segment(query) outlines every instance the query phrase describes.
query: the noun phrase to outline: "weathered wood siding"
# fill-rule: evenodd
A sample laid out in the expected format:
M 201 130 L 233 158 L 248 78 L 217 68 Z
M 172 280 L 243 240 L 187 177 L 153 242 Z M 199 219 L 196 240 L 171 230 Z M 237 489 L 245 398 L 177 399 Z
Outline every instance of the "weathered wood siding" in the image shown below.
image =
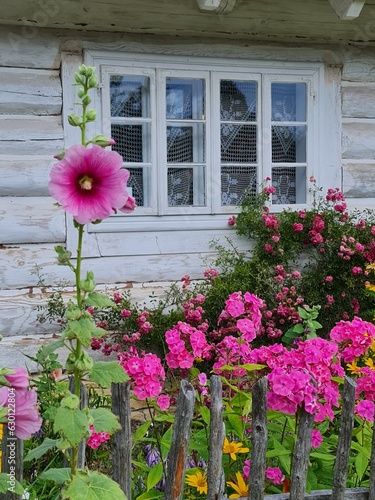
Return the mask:
M 190 38 L 118 33 L 96 33 L 61 30 L 30 29 L 33 27 L 0 26 L 0 332 L 9 335 L 31 333 L 27 325 L 32 323 L 31 331 L 36 333 L 34 305 L 39 301 L 38 278 L 34 273 L 36 266 L 40 266 L 46 285 L 52 286 L 62 279 L 72 280 L 68 268 L 56 265 L 54 246 L 65 242 L 67 237 L 65 216 L 48 195 L 48 174 L 56 152 L 64 148 L 67 105 L 62 116 L 63 100 L 61 73 L 83 60 L 84 48 L 144 53 L 151 50 L 156 54 L 169 54 L 217 57 L 232 58 L 262 60 L 322 62 L 326 64 L 326 78 L 331 84 L 327 97 L 337 110 L 337 116 L 327 117 L 327 133 L 331 131 L 333 123 L 337 123 L 328 156 L 327 167 L 334 177 L 341 165 L 342 185 L 346 195 L 356 204 L 375 206 L 375 185 L 373 171 L 375 164 L 375 57 L 372 47 L 360 48 L 343 44 L 334 46 L 301 44 L 269 46 L 256 41 Z M 99 232 L 89 237 L 92 251 L 86 248 L 85 269 L 94 269 L 98 283 L 118 283 L 174 280 L 187 273 L 195 277 L 201 276 L 206 265 L 204 259 L 213 262 L 214 255 L 208 244 L 210 238 L 234 236 L 229 229 L 223 227 L 219 230 L 195 230 L 189 232 L 189 238 L 183 240 L 183 232 L 170 231 L 118 234 Z M 50 328 L 45 324 L 38 330 L 45 334 Z M 246 243 L 237 240 L 242 249 Z M 212 22 L 207 14 L 206 23 Z

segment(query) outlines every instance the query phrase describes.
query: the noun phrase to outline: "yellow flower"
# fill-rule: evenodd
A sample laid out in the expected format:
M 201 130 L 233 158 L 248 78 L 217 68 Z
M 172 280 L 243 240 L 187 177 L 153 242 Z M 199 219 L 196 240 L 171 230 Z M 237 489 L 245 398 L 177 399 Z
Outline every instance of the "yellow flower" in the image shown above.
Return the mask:
M 229 498 L 237 498 L 246 497 L 247 499 L 249 489 L 244 480 L 240 472 L 236 471 L 236 482 L 228 481 L 227 480 L 227 485 L 231 486 L 231 487 L 237 492 L 230 495 Z
M 187 485 L 194 487 L 197 489 L 198 493 L 202 493 L 207 494 L 208 485 L 206 476 L 200 471 L 198 471 L 194 474 L 191 474 L 186 476 L 185 481 Z
M 249 448 L 245 447 L 242 447 L 242 442 L 237 443 L 233 441 L 229 442 L 227 438 L 224 439 L 223 449 L 223 453 L 225 454 L 229 454 L 232 460 L 236 460 L 236 453 L 245 453 L 249 452 Z
M 353 361 L 352 363 L 347 363 L 347 367 L 349 371 L 353 374 L 360 374 L 361 372 L 361 368 L 357 366 L 357 361 Z
M 371 370 L 375 370 L 375 366 L 373 361 L 372 358 L 367 358 L 365 362 L 365 366 L 366 364 Z
M 0 441 L 3 437 L 3 424 L 0 424 Z
M 375 292 L 375 285 L 370 283 L 367 283 L 365 286 L 366 290 L 373 292 Z

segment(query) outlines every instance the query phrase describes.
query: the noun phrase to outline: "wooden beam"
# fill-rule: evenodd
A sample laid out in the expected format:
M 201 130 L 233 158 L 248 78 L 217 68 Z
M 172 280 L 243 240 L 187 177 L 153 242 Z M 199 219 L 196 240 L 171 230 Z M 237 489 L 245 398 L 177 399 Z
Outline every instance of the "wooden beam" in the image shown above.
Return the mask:
M 332 7 L 335 11 L 339 18 L 343 20 L 351 20 L 357 18 L 360 14 L 364 4 L 366 0 L 329 0 Z
M 198 8 L 203 12 L 209 13 L 224 14 L 228 13 L 232 11 L 235 5 L 237 0 L 197 0 Z

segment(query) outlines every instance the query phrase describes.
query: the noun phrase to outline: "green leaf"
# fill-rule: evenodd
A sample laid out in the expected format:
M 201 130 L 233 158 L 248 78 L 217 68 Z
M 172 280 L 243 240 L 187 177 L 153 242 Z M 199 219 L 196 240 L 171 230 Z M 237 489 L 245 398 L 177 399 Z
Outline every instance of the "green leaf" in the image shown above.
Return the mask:
M 89 412 L 94 421 L 93 422 L 94 429 L 97 433 L 104 432 L 111 434 L 117 430 L 121 429 L 121 425 L 119 424 L 118 419 L 109 409 L 105 408 L 97 408 L 89 410 Z
M 205 406 L 201 406 L 199 409 L 199 411 L 201 415 L 204 422 L 205 422 L 208 426 L 210 422 L 210 410 Z
M 43 346 L 37 351 L 36 357 L 37 361 L 41 364 L 47 359 L 50 354 L 59 348 L 63 347 L 64 345 L 64 341 L 62 338 L 57 340 Z
M 164 434 L 162 437 L 161 442 L 161 448 L 162 458 L 165 459 L 168 452 L 169 452 L 171 445 L 173 426 L 171 426 Z
M 61 434 L 70 442 L 73 447 L 77 446 L 83 438 L 89 436 L 89 423 L 87 414 L 85 411 L 78 409 L 73 409 L 65 407 L 59 407 L 56 413 L 54 424 L 54 431 Z
M 8 491 L 10 486 L 14 486 L 9 483 L 9 474 L 5 473 L 0 473 L 0 493 L 4 493 Z M 24 493 L 24 489 L 18 481 L 15 481 L 14 490 L 9 490 L 16 493 L 20 495 Z
M 143 493 L 135 499 L 138 500 L 158 500 L 163 498 L 163 493 L 159 492 L 152 491 L 148 491 L 148 492 Z
M 51 439 L 47 437 L 48 438 L 45 438 L 42 444 L 35 448 L 29 451 L 25 458 L 24 457 L 24 461 L 29 461 L 31 460 L 40 458 L 42 456 L 48 451 L 56 447 L 56 445 L 58 441 L 57 439 Z
M 41 479 L 46 480 L 50 480 L 54 482 L 59 485 L 65 483 L 65 482 L 70 480 L 71 476 L 71 469 L 69 468 L 51 468 L 46 471 L 42 472 L 40 476 Z
M 228 413 L 225 415 L 230 425 L 231 429 L 237 436 L 240 440 L 243 439 L 244 425 L 244 423 L 240 415 L 232 413 Z
M 87 295 L 84 302 L 88 306 L 96 307 L 100 309 L 107 307 L 112 307 L 115 305 L 113 301 L 104 295 L 97 292 L 92 292 Z
M 151 467 L 147 477 L 147 484 L 146 482 L 147 491 L 151 490 L 162 478 L 163 474 L 163 471 L 162 462 L 160 462 Z
M 143 438 L 147 432 L 152 422 L 150 420 L 148 421 L 147 421 L 143 424 L 137 428 L 137 429 L 133 435 L 133 439 L 132 437 L 133 442 L 135 442 Z
M 243 365 L 238 365 L 234 366 L 226 365 L 220 367 L 220 370 L 227 371 L 232 371 L 240 369 L 244 369 L 247 371 L 252 371 L 261 370 L 265 368 L 267 366 L 260 364 L 241 364 Z
M 62 499 L 81 500 L 126 500 L 126 496 L 120 488 L 118 484 L 107 476 L 96 471 L 78 471 L 76 475 L 68 486 L 62 490 Z
M 125 371 L 117 361 L 111 362 L 99 361 L 94 363 L 94 365 L 90 373 L 89 378 L 91 381 L 96 383 L 100 386 L 104 388 L 110 388 L 112 383 L 117 383 L 126 382 L 129 378 Z
M 95 326 L 92 320 L 87 318 L 81 318 L 78 320 L 69 321 L 67 329 L 75 335 L 77 339 L 81 342 L 84 347 L 89 347 L 91 340 L 91 332 Z
M 365 455 L 361 453 L 358 453 L 355 460 L 355 466 L 356 472 L 360 481 L 362 480 L 365 473 L 369 464 L 369 461 Z

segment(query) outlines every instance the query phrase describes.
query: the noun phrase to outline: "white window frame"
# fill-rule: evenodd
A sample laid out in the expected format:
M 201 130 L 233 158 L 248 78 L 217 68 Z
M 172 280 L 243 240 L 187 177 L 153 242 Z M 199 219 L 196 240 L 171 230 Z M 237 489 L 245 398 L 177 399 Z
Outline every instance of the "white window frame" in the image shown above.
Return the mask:
M 313 133 L 308 134 L 307 151 L 308 158 L 307 183 L 310 176 L 314 176 L 319 186 L 332 187 L 340 176 L 338 163 L 339 151 L 334 154 L 328 152 L 332 142 L 327 135 L 334 119 L 340 115 L 333 96 L 337 89 L 325 78 L 326 67 L 320 62 L 281 62 L 240 58 L 226 58 L 167 55 L 148 53 L 133 53 L 91 49 L 84 52 L 84 63 L 96 67 L 101 80 L 98 91 L 92 94 L 93 101 L 92 105 L 98 112 L 97 121 L 87 127 L 88 136 L 110 132 L 109 114 L 102 111 L 109 108 L 109 89 L 105 89 L 106 81 L 101 76 L 109 74 L 127 74 L 150 75 L 151 92 L 155 92 L 156 98 L 160 92 L 165 92 L 158 78 L 164 78 L 169 75 L 185 74 L 190 77 L 213 71 L 215 75 L 211 88 L 218 93 L 220 77 L 236 79 L 244 78 L 259 82 L 263 80 L 263 85 L 258 84 L 258 114 L 257 119 L 262 128 L 258 127 L 258 134 L 262 134 L 262 141 L 257 141 L 257 160 L 259 176 L 258 183 L 262 182 L 266 176 L 270 176 L 271 139 L 267 119 L 271 119 L 266 104 L 267 100 L 262 99 L 262 92 L 270 92 L 270 83 L 276 81 L 303 82 L 307 84 L 307 92 L 310 102 L 308 106 L 308 125 Z M 88 236 L 98 233 L 113 233 L 147 231 L 164 231 L 205 229 L 209 230 L 224 228 L 229 214 L 236 214 L 240 209 L 233 206 L 221 206 L 221 197 L 220 170 L 220 148 L 216 145 L 220 137 L 220 110 L 213 102 L 215 94 L 210 91 L 206 93 L 206 116 L 210 110 L 212 119 L 206 121 L 206 134 L 217 138 L 206 143 L 206 163 L 208 184 L 206 193 L 207 207 L 196 207 L 187 211 L 180 207 L 171 214 L 165 202 L 167 186 L 161 175 L 157 174 L 156 169 L 151 169 L 152 183 L 156 186 L 159 194 L 154 190 L 151 196 L 151 207 L 139 207 L 131 214 L 124 215 L 120 213 L 110 217 L 97 225 L 88 225 Z M 271 210 L 276 213 L 288 207 L 295 209 L 308 207 L 311 202 L 307 184 L 306 191 L 306 203 L 289 205 L 272 205 Z M 151 145 L 152 154 L 160 159 L 163 154 L 154 132 Z M 165 114 L 159 113 L 157 120 L 150 126 L 155 127 L 165 126 Z M 67 110 L 72 110 L 76 88 L 65 97 L 69 99 Z M 155 103 L 156 99 L 151 99 L 151 116 L 156 116 Z M 88 253 L 93 256 L 100 254 L 94 244 Z M 331 113 L 330 125 L 326 124 L 325 116 Z M 269 151 L 259 145 L 268 141 Z M 72 145 L 71 136 L 67 136 L 66 145 Z M 68 88 L 71 82 L 64 81 L 64 87 Z M 331 134 L 338 135 L 338 126 Z M 269 164 L 269 171 L 260 167 Z M 71 232 L 68 227 L 68 247 Z M 65 79 L 70 76 L 65 70 Z M 216 177 L 213 173 L 217 169 Z

